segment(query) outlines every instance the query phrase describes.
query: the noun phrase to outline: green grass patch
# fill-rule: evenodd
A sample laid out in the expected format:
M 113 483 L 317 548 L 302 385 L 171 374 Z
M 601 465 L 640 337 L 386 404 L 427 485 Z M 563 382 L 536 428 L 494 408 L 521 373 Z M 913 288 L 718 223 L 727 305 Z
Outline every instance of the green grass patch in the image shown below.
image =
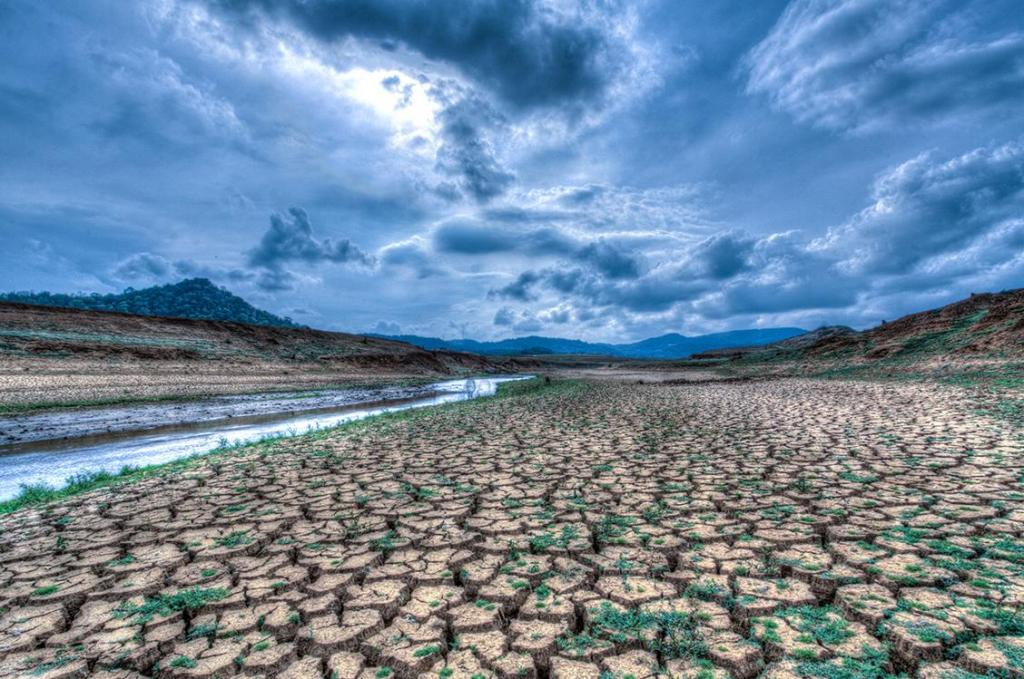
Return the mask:
M 190 466 L 189 462 L 194 458 L 186 458 L 181 460 L 159 465 L 140 467 L 124 466 L 120 472 L 112 473 L 103 471 L 79 473 L 68 478 L 64 486 L 56 488 L 48 484 L 23 484 L 19 494 L 14 498 L 0 502 L 0 515 L 7 514 L 28 507 L 46 504 L 98 489 L 106 488 L 172 471 L 182 470 Z
M 220 588 L 207 588 L 191 587 L 169 595 L 161 594 L 149 596 L 140 604 L 128 602 L 121 604 L 114 612 L 114 616 L 119 619 L 129 620 L 132 624 L 143 626 L 157 617 L 166 617 L 177 612 L 193 612 L 212 602 L 218 601 L 228 596 L 228 590 Z
M 676 611 L 652 612 L 637 610 L 622 611 L 604 602 L 599 608 L 591 610 L 592 618 L 588 634 L 600 639 L 605 639 L 617 644 L 638 644 L 667 658 L 700 658 L 708 654 L 708 645 L 700 629 L 701 616 Z

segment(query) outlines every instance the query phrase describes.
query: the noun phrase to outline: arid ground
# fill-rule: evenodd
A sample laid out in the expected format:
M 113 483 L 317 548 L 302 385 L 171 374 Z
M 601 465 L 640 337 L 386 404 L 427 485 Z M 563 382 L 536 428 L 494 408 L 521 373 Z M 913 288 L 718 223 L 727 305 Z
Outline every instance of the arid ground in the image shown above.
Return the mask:
M 0 676 L 106 676 L 451 677 L 645 678 L 650 677 L 885 677 L 889 674 L 953 679 L 1024 676 L 1024 493 L 1020 410 L 1003 393 L 927 381 L 780 380 L 742 383 L 663 384 L 557 381 L 509 384 L 497 398 L 375 420 L 311 436 L 268 442 L 170 466 L 166 472 L 8 514 L 0 520 Z

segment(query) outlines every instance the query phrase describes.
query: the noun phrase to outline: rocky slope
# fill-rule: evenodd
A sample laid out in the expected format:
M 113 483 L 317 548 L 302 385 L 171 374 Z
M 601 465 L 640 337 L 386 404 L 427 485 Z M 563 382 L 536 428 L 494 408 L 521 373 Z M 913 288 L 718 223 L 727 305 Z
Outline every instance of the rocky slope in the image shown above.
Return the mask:
M 999 361 L 1024 358 L 1024 288 L 995 293 L 978 294 L 942 307 L 912 314 L 861 332 L 839 326 L 827 327 L 774 344 L 700 354 L 694 358 L 728 359 L 741 364 L 792 363 L 838 366 L 877 365 L 897 368 L 909 364 L 933 364 L 937 366 L 984 361 Z

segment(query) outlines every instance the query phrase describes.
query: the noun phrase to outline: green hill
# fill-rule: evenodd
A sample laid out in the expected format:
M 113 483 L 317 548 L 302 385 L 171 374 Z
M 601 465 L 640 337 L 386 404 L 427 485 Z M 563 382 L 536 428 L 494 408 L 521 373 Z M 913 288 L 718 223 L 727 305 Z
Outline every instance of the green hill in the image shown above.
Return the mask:
M 44 292 L 15 292 L 0 294 L 0 300 L 4 301 L 38 305 L 104 311 L 113 311 L 139 315 L 229 321 L 268 326 L 299 327 L 287 317 L 283 318 L 256 308 L 241 298 L 203 278 L 185 279 L 179 283 L 152 287 L 139 290 L 128 288 L 119 294 L 67 294 Z

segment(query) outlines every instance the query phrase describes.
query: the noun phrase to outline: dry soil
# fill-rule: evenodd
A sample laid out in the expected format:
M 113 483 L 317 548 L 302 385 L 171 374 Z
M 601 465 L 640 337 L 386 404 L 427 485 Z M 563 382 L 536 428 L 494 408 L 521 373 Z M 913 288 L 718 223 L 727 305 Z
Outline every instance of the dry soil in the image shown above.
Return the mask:
M 547 677 L 551 679 L 685 677 L 882 677 L 893 671 L 924 677 L 1024 676 L 1024 540 L 1021 432 L 966 390 L 932 384 L 789 380 L 744 383 L 676 384 L 563 384 L 207 457 L 183 473 L 96 492 L 0 518 L 0 676 L 214 677 Z

